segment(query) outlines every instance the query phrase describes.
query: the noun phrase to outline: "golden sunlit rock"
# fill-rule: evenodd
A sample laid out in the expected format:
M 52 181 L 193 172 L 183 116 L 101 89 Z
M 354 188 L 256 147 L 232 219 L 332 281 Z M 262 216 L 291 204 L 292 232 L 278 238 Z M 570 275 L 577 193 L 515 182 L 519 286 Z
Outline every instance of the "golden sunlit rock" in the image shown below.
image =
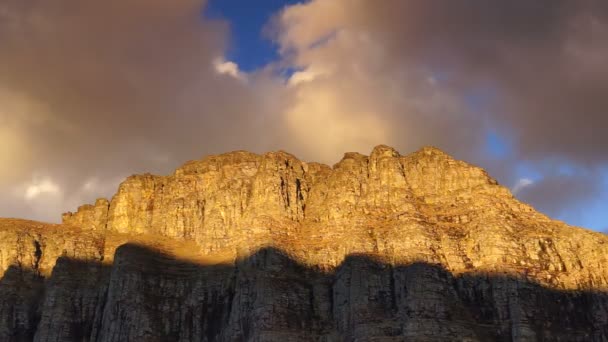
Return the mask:
M 260 155 L 239 151 L 188 162 L 169 176 L 135 175 L 125 180 L 111 200 L 100 199 L 93 205 L 82 205 L 77 212 L 64 214 L 61 226 L 10 219 L 0 220 L 0 296 L 0 341 L 13 341 L 34 336 L 36 341 L 82 340 L 87 341 L 338 341 L 403 340 L 413 336 L 418 340 L 555 340 L 574 341 L 601 340 L 607 336 L 608 276 L 608 236 L 549 219 L 518 200 L 480 168 L 455 159 L 436 148 L 426 147 L 405 157 L 389 146 L 376 146 L 369 156 L 349 152 L 334 166 L 304 162 L 283 151 Z

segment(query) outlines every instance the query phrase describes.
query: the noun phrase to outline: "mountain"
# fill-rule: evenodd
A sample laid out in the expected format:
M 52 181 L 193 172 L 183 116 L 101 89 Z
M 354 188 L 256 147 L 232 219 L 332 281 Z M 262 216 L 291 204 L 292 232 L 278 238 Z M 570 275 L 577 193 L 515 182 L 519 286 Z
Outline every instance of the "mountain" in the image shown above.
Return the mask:
M 0 341 L 405 341 L 608 341 L 608 236 L 554 221 L 521 202 L 480 168 L 458 161 L 432 146 L 404 156 L 388 146 L 377 146 L 369 156 L 349 152 L 333 167 L 317 163 L 306 163 L 283 151 L 260 155 L 239 151 L 188 162 L 169 176 L 141 175 L 127 177 L 111 200 L 101 199 L 63 215 L 63 224 L 57 225 L 14 219 L 0 219 Z

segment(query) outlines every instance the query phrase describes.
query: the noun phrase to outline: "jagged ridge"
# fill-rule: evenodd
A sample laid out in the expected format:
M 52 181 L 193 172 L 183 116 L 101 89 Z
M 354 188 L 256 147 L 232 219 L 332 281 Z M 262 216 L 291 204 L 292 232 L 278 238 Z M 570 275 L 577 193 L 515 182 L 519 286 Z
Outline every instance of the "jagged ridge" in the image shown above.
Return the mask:
M 103 199 L 64 215 L 64 225 L 53 226 L 19 221 L 0 221 L 2 244 L 0 263 L 3 272 L 13 267 L 32 270 L 37 276 L 28 280 L 27 284 L 44 284 L 59 257 L 67 257 L 109 267 L 117 277 L 128 277 L 129 271 L 114 263 L 114 253 L 122 244 L 135 242 L 170 257 L 199 265 L 232 265 L 266 247 L 276 248 L 306 268 L 320 272 L 334 272 L 349 255 L 362 255 L 392 267 L 416 264 L 435 265 L 455 276 L 476 274 L 481 278 L 500 275 L 559 291 L 605 291 L 608 283 L 606 264 L 607 236 L 553 221 L 517 200 L 483 170 L 452 158 L 436 148 L 426 148 L 404 157 L 388 146 L 377 146 L 369 156 L 347 152 L 343 159 L 332 167 L 316 163 L 306 163 L 285 152 L 274 152 L 260 155 L 239 151 L 187 163 L 168 176 L 141 175 L 128 177 L 111 201 Z M 573 340 L 562 328 L 550 334 L 529 323 L 535 307 L 522 307 L 523 294 L 516 292 L 512 297 L 482 300 L 498 330 L 509 329 L 527 338 L 549 336 Z M 321 320 L 330 332 L 275 334 L 275 341 L 287 336 L 294 340 L 311 340 L 314 336 L 339 336 L 338 340 L 390 336 L 386 331 L 366 330 L 356 321 L 340 322 L 346 317 L 334 312 Z M 572 324 L 568 329 L 587 324 L 598 340 L 605 337 L 606 307 L 604 297 L 593 306 L 594 319 Z M 463 337 L 483 339 L 475 333 L 441 332 L 429 322 L 420 334 L 431 340 L 436 329 L 436 340 Z M 417 314 L 395 311 L 395 340 L 408 336 L 407 319 L 415 319 Z M 370 283 L 346 301 L 370 301 L 375 284 Z M 391 282 L 389 292 L 421 285 L 406 278 Z M 124 338 L 97 331 L 83 340 L 120 341 Z M 449 300 L 452 283 L 447 280 L 435 301 Z M 61 316 L 54 311 L 61 300 L 49 305 L 47 297 L 42 315 Z M 505 284 L 499 282 L 476 295 L 492 296 L 491 291 L 503 291 Z M 270 298 L 267 304 L 278 309 L 290 303 Z M 89 310 L 102 310 L 103 298 L 93 294 L 95 304 Z M 474 317 L 461 324 L 489 324 L 483 319 Z M 16 329 L 15 321 L 0 330 L 8 334 Z M 139 310 L 131 306 L 118 306 L 118 313 Z M 357 335 L 339 335 L 346 328 L 362 332 Z M 564 315 L 577 315 L 582 308 L 573 307 Z M 129 334 L 144 334 L 143 328 L 134 326 Z M 273 319 L 269 313 L 267 331 L 273 331 Z M 250 335 L 262 340 L 272 340 L 271 335 Z M 514 305 L 505 315 L 499 307 Z M 171 267 L 154 269 L 160 273 L 169 272 Z M 59 281 L 72 284 L 74 280 L 66 277 Z M 0 318 L 7 318 L 6 310 L 0 310 Z M 91 285 L 95 293 L 104 289 Z M 590 339 L 580 333 L 576 339 Z M 223 303 L 205 302 L 214 307 Z M 160 299 L 164 304 L 168 299 L 161 295 Z M 24 330 L 36 332 L 36 326 Z

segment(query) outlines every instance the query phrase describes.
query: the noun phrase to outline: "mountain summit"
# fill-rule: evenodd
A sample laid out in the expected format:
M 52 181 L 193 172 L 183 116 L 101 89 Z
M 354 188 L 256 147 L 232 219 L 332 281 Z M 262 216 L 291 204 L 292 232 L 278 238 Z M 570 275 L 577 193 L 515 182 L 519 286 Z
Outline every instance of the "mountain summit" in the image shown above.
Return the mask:
M 480 341 L 495 340 L 608 341 L 608 236 L 553 221 L 517 199 L 482 169 L 454 159 L 437 148 L 427 147 L 404 157 L 390 146 L 376 146 L 369 156 L 349 151 L 335 166 L 304 162 L 283 151 L 260 154 L 239 151 L 188 162 L 168 176 L 138 175 L 125 179 L 111 200 L 99 199 L 94 205 L 82 205 L 77 212 L 64 214 L 60 225 L 8 219 L 0 220 L 0 341 L 424 341 Z

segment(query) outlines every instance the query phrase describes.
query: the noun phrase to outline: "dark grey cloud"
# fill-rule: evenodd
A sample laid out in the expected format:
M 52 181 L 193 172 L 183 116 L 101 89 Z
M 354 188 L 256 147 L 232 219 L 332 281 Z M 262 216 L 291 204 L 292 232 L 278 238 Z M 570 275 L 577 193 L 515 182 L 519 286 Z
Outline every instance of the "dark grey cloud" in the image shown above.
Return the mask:
M 384 111 L 384 117 L 392 123 L 390 141 L 405 151 L 417 144 L 436 144 L 462 159 L 473 160 L 491 169 L 503 184 L 511 186 L 518 182 L 516 167 L 521 161 L 541 166 L 552 160 L 543 180 L 525 189 L 519 196 L 545 212 L 555 215 L 594 200 L 603 191 L 596 186 L 602 179 L 596 169 L 608 163 L 608 135 L 604 133 L 608 124 L 608 69 L 604 66 L 608 56 L 608 2 L 592 0 L 491 1 L 481 0 L 447 1 L 436 0 L 380 1 L 359 0 L 326 2 L 318 0 L 288 9 L 275 20 L 275 39 L 281 44 L 285 57 L 304 66 L 332 55 L 338 60 L 360 65 L 366 61 L 361 56 L 378 55 L 381 62 L 373 65 L 372 79 L 376 81 L 386 75 L 387 82 L 378 83 L 377 91 L 368 92 L 385 103 L 390 101 L 389 90 L 404 74 L 411 75 L 400 87 L 405 103 L 398 103 L 401 111 Z M 500 162 L 489 159 L 482 152 L 483 136 L 488 128 L 506 136 L 513 145 L 513 154 Z M 584 178 L 558 176 L 551 172 L 564 163 L 575 163 L 588 175 Z M 361 49 L 353 49 L 344 42 L 358 36 Z M 447 106 L 433 106 L 444 99 L 465 99 L 464 103 L 456 101 Z M 433 77 L 433 86 L 429 87 L 423 77 L 411 77 L 417 74 Z M 321 50 L 333 44 L 336 49 L 330 53 Z M 350 77 L 342 73 L 337 79 Z M 413 102 L 423 106 L 408 106 Z
M 579 175 L 551 175 L 541 180 L 534 182 L 529 185 L 522 188 L 518 195 L 523 201 L 535 204 L 537 209 L 546 214 L 553 217 L 562 216 L 576 216 L 586 209 L 584 204 L 600 196 L 603 190 L 597 186 L 596 178 Z
M 513 138 L 520 156 L 527 158 L 546 157 L 550 155 L 563 156 L 582 163 L 608 162 L 608 136 L 604 131 L 608 124 L 608 69 L 603 66 L 608 58 L 608 2 L 592 0 L 572 1 L 543 0 L 539 1 L 487 1 L 479 0 L 457 1 L 355 1 L 359 7 L 350 23 L 366 31 L 378 33 L 373 37 L 390 51 L 385 55 L 394 60 L 385 64 L 389 69 L 400 63 L 428 68 L 443 76 L 454 92 L 465 96 L 470 92 L 483 90 L 496 96 L 487 103 L 490 123 Z
M 426 101 L 426 107 L 436 100 L 433 90 L 439 91 L 443 99 L 448 97 L 466 99 L 475 94 L 485 93 L 483 108 L 471 108 L 458 104 L 444 108 L 422 108 L 400 104 L 400 110 L 382 110 L 380 116 L 402 127 L 414 127 L 407 141 L 437 142 L 459 153 L 479 141 L 468 137 L 482 135 L 474 132 L 489 126 L 513 139 L 519 157 L 529 159 L 558 156 L 589 165 L 608 162 L 608 135 L 603 133 L 608 121 L 607 109 L 608 71 L 603 65 L 608 58 L 608 2 L 595 0 L 487 1 L 483 0 L 447 1 L 438 0 L 338 1 L 327 3 L 318 0 L 288 8 L 274 22 L 274 33 L 285 57 L 293 63 L 308 66 L 330 58 L 367 67 L 375 78 L 367 83 L 379 86 L 382 90 L 370 91 L 370 96 L 386 100 L 390 93 L 389 89 L 401 80 L 401 96 L 411 102 Z M 424 79 L 432 74 L 438 82 L 434 87 L 427 87 Z M 358 48 L 347 44 L 345 37 L 350 34 L 352 40 L 359 40 Z M 381 61 L 373 65 L 372 53 L 377 55 Z M 356 70 L 340 76 L 349 80 Z M 478 111 L 473 115 L 462 115 L 463 111 Z M 387 82 L 378 82 L 387 75 Z

